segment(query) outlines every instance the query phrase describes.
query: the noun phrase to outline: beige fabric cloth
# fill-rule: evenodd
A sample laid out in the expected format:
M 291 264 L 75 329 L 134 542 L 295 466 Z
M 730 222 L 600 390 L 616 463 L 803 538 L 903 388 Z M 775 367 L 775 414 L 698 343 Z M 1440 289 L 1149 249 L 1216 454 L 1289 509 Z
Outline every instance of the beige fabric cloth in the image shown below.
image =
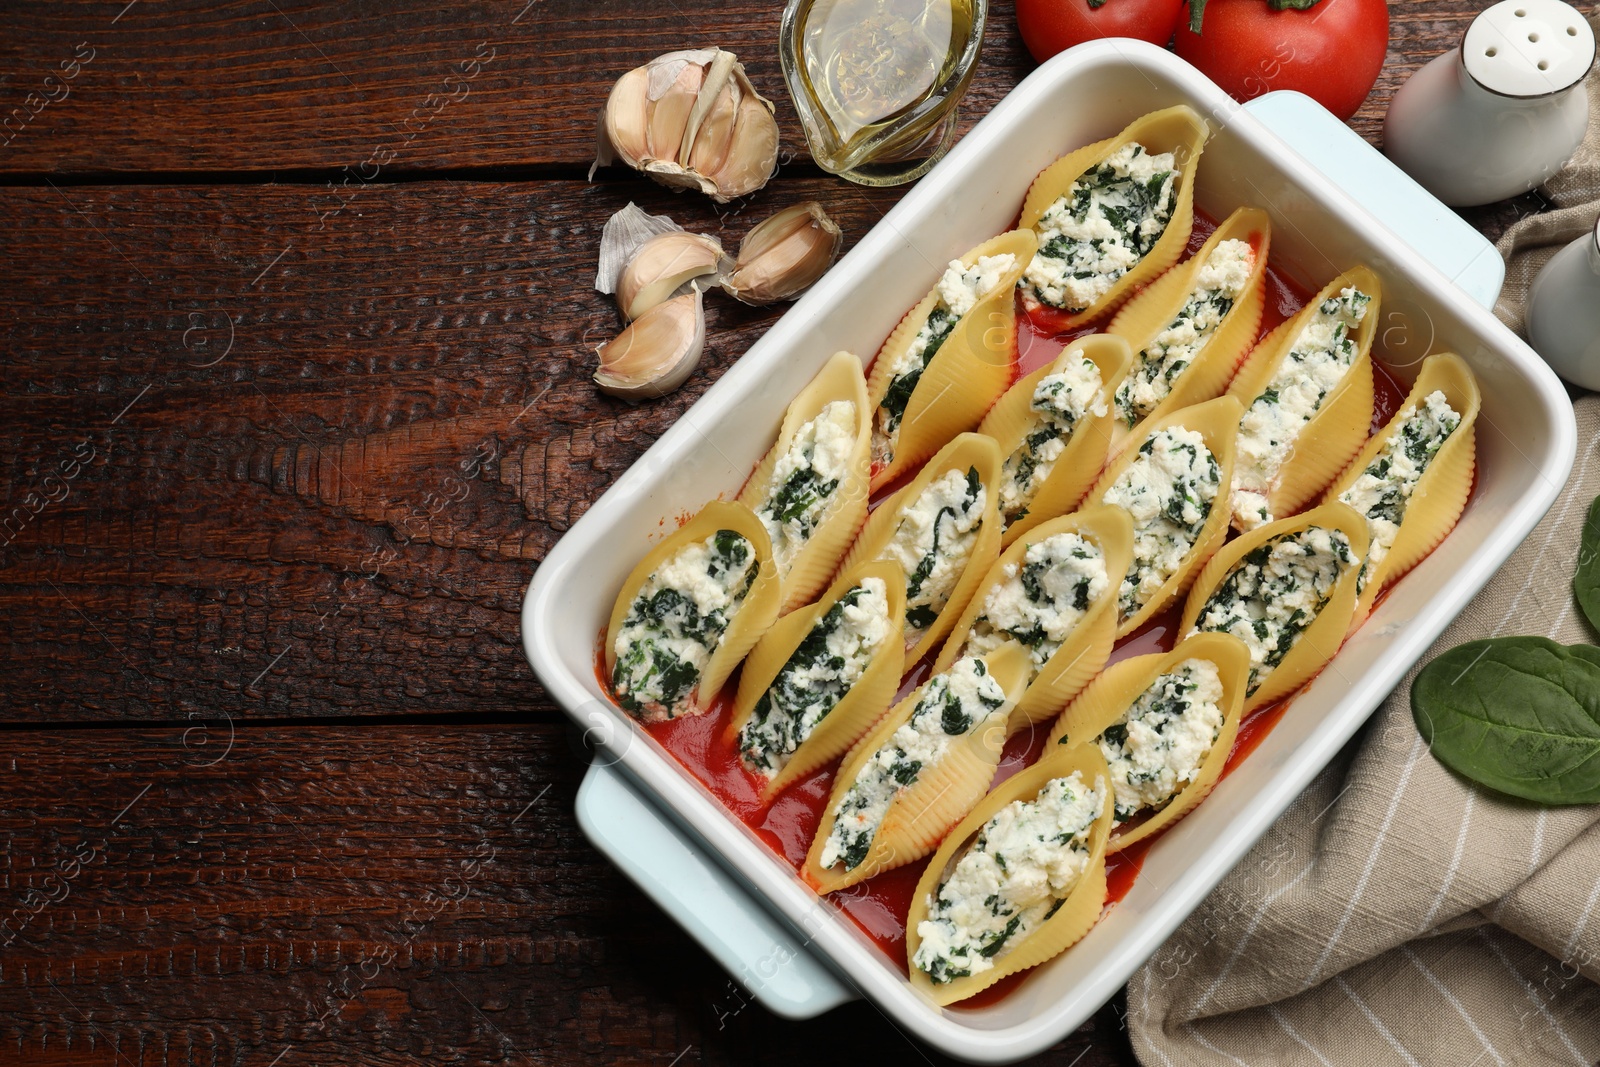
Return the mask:
M 1429 753 L 1410 717 L 1409 692 L 1414 670 L 1346 750 L 1273 827 L 1128 985 L 1129 1027 L 1141 1063 L 1166 1067 L 1226 1065 L 1485 1067 L 1492 1065 L 1590 1065 L 1600 1061 L 1600 839 L 1600 807 L 1541 809 L 1482 790 L 1446 771 Z M 1473 638 L 1536 633 L 1566 643 L 1595 642 L 1572 598 L 1570 583 L 1587 506 L 1600 492 L 1600 395 L 1577 400 L 1579 454 L 1571 481 L 1542 524 L 1423 659 Z M 1577 157 L 1545 189 L 1557 208 L 1517 222 L 1499 243 L 1508 260 L 1507 282 L 1497 315 L 1517 330 L 1529 282 L 1549 255 L 1593 226 L 1600 202 L 1600 76 L 1590 76 L 1591 134 Z

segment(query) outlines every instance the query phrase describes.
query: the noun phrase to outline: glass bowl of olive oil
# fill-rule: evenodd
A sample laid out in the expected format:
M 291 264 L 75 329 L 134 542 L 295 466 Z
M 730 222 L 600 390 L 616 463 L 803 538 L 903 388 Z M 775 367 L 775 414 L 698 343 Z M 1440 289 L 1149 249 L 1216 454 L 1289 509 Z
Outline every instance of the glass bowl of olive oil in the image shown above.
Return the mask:
M 788 0 L 781 23 L 780 54 L 783 70 L 814 159 L 825 170 L 860 184 L 882 186 L 902 184 L 921 176 L 945 153 L 955 138 L 958 103 L 968 87 L 981 50 L 989 0 Z

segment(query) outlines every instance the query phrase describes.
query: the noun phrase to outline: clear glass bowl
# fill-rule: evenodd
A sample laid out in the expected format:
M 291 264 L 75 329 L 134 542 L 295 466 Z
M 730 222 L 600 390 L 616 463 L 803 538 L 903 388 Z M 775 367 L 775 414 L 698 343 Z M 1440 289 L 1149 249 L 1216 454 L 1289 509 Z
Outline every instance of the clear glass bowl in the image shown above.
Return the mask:
M 813 157 L 823 169 L 860 184 L 885 187 L 915 180 L 933 166 L 955 140 L 958 106 L 979 60 L 989 0 L 788 0 L 780 27 L 780 61 Z

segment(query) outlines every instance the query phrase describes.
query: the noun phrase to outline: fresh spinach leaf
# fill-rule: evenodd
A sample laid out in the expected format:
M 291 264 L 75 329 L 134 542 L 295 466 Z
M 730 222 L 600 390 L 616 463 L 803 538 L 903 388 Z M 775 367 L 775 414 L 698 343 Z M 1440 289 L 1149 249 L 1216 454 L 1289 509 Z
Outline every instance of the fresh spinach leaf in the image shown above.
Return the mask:
M 1581 545 L 1573 580 L 1573 591 L 1584 614 L 1593 628 L 1600 632 L 1600 497 L 1597 497 L 1589 509 L 1582 532 Z
M 1437 759 L 1459 774 L 1498 791 L 1547 806 L 1600 802 L 1600 647 L 1564 646 L 1542 638 L 1523 636 L 1466 642 L 1436 658 L 1420 672 L 1411 689 L 1412 711 L 1419 731 Z

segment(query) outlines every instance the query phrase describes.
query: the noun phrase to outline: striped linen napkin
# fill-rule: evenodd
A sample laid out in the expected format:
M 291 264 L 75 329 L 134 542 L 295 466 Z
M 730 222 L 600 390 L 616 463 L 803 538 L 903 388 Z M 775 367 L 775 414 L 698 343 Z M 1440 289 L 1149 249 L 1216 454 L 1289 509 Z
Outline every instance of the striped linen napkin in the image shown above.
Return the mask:
M 1447 771 L 1431 756 L 1412 722 L 1409 698 L 1414 669 L 1351 745 L 1318 778 L 1129 984 L 1129 1024 L 1139 1061 L 1164 1067 L 1227 1065 L 1473 1067 L 1492 1065 L 1591 1065 L 1600 1061 L 1600 834 L 1600 807 L 1541 809 L 1476 787 Z M 1600 395 L 1576 399 L 1579 451 L 1571 480 L 1545 519 L 1424 658 L 1486 635 L 1534 634 L 1569 643 L 1596 641 L 1575 605 L 1570 584 L 1587 507 L 1600 492 Z M 1544 189 L 1556 209 L 1518 222 L 1498 243 L 1508 262 L 1507 283 L 1496 314 L 1517 330 L 1532 275 L 1555 251 L 1593 226 L 1600 206 L 1600 78 L 1590 73 L 1590 135 L 1574 160 Z

